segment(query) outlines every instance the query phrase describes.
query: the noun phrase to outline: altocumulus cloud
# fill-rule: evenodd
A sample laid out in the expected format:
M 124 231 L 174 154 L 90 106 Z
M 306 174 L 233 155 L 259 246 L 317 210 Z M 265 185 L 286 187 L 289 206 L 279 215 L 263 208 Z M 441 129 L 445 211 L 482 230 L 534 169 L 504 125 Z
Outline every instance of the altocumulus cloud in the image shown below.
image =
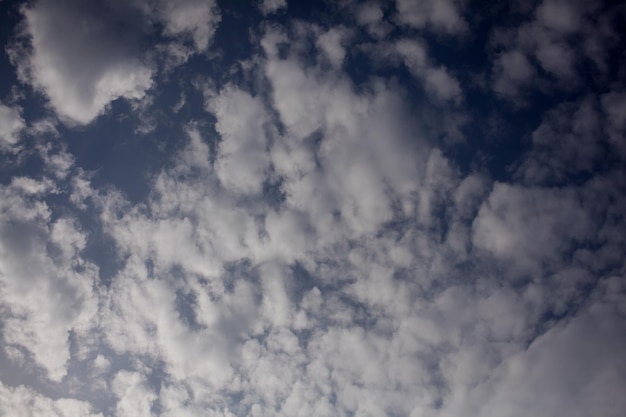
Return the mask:
M 447 417 L 474 416 L 622 416 L 626 411 L 626 179 L 626 96 L 623 28 L 626 9 L 612 2 L 550 0 L 491 5 L 460 1 L 319 2 L 263 1 L 238 2 L 145 0 L 97 2 L 35 0 L 0 3 L 6 21 L 0 117 L 0 415 L 100 417 L 187 416 Z

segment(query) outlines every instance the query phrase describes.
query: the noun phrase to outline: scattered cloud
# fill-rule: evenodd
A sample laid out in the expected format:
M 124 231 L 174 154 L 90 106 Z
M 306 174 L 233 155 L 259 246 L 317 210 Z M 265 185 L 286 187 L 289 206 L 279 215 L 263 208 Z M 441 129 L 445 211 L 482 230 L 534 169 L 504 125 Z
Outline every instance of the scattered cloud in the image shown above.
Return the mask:
M 60 3 L 46 0 L 42 0 L 20 8 L 25 19 L 18 40 L 9 49 L 9 53 L 22 81 L 45 95 L 56 114 L 67 124 L 85 125 L 104 113 L 113 101 L 118 99 L 141 100 L 153 85 L 157 69 L 147 53 L 141 50 L 142 44 L 153 30 L 151 22 L 163 24 L 163 35 L 178 39 L 191 39 L 197 52 L 206 50 L 220 20 L 220 15 L 214 1 L 192 0 L 177 3 L 144 1 L 123 4 L 117 1 L 105 4 L 73 1 Z M 176 61 L 183 64 L 185 58 Z M 75 22 L 80 22 L 77 30 Z
M 523 100 L 530 85 L 541 86 L 542 80 L 549 79 L 552 84 L 551 88 L 557 88 L 571 91 L 586 82 L 602 83 L 606 78 L 611 53 L 619 44 L 614 18 L 624 12 L 611 6 L 603 7 L 596 3 L 583 1 L 567 2 L 559 0 L 545 0 L 537 4 L 533 13 L 521 25 L 505 28 L 494 32 L 492 43 L 496 52 L 493 62 L 493 90 L 518 102 Z M 604 30 L 596 30 L 597 22 L 603 22 Z M 597 74 L 593 80 L 587 80 L 587 73 Z
M 427 28 L 449 34 L 456 34 L 461 33 L 467 29 L 466 23 L 462 16 L 461 7 L 461 3 L 453 0 L 435 1 L 424 1 L 420 2 L 412 0 L 396 0 L 397 20 L 401 23 L 418 29 Z
M 470 2 L 342 3 L 327 20 L 322 7 L 309 17 L 283 2 L 262 2 L 248 15 L 236 6 L 196 0 L 177 3 L 142 0 L 101 4 L 41 1 L 22 5 L 20 37 L 7 48 L 21 81 L 35 88 L 0 107 L 5 166 L 0 171 L 0 338 L 0 414 L 40 416 L 344 416 L 621 415 L 625 408 L 624 304 L 626 183 L 624 173 L 625 96 L 623 82 L 605 68 L 595 85 L 586 86 L 579 64 L 585 60 L 602 69 L 602 50 L 572 43 L 580 35 L 612 40 L 612 27 L 599 34 L 588 23 L 614 13 L 613 9 L 553 0 L 502 8 L 503 17 L 518 17 L 506 30 L 487 20 L 489 46 L 471 31 L 475 22 Z M 233 27 L 217 26 L 245 21 L 246 58 L 228 58 Z M 501 118 L 514 150 L 502 149 L 488 119 L 466 120 L 484 110 Z M 487 52 L 479 75 L 451 56 L 467 46 Z M 107 177 L 112 170 L 129 181 L 143 181 L 145 193 L 135 193 Z M 40 107 L 48 105 L 61 120 L 43 116 Z M 213 41 L 224 54 L 209 55 Z M 459 134 L 453 144 L 448 136 L 455 128 Z M 131 105 L 115 106 L 117 99 L 129 100 Z
M 0 103 L 0 147 L 3 149 L 9 149 L 15 146 L 20 141 L 19 133 L 25 126 L 24 120 L 21 115 L 19 108 L 6 106 L 5 104 Z
M 278 12 L 278 11 L 287 7 L 287 0 L 262 0 L 260 4 L 260 8 L 263 14 L 267 15 Z
M 93 288 L 98 272 L 97 266 L 83 259 L 80 254 L 86 243 L 86 237 L 72 218 L 53 218 L 49 206 L 39 198 L 51 190 L 51 183 L 21 177 L 13 179 L 12 183 L 2 187 L 2 203 L 0 225 L 2 236 L 0 244 L 0 268 L 2 275 L 3 335 L 5 348 L 17 348 L 32 356 L 35 363 L 43 368 L 48 378 L 58 382 L 66 375 L 70 354 L 70 332 L 79 338 L 86 333 L 91 325 L 90 321 L 97 309 L 98 296 L 94 293 Z

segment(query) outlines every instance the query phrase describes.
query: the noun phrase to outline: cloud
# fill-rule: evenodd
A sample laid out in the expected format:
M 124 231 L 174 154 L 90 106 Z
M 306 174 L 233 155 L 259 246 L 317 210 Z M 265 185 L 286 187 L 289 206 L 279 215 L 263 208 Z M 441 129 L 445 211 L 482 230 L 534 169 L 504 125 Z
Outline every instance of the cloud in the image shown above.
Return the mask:
M 600 415 L 618 415 L 626 405 L 618 387 L 625 371 L 625 360 L 622 347 L 624 343 L 623 332 L 625 324 L 623 314 L 617 312 L 624 295 L 621 279 L 616 277 L 608 280 L 600 286 L 588 306 L 570 321 L 554 328 L 535 341 L 527 350 L 513 356 L 496 370 L 488 389 L 481 387 L 469 394 L 472 404 L 468 409 L 466 402 L 461 408 L 443 415 L 476 415 L 495 414 L 505 416 L 522 416 L 531 413 L 535 415 L 569 415 L 573 416 Z
M 533 132 L 532 137 L 533 144 L 531 150 L 518 170 L 518 175 L 528 183 L 535 184 L 555 184 L 564 183 L 574 176 L 584 174 L 590 175 L 596 168 L 599 162 L 604 156 L 604 148 L 605 144 L 601 132 L 602 121 L 598 103 L 593 98 L 589 97 L 577 103 L 563 103 L 545 114 L 543 123 Z
M 315 44 L 322 50 L 332 66 L 336 68 L 341 67 L 342 64 L 346 55 L 346 51 L 343 45 L 345 43 L 345 39 L 349 34 L 344 30 L 334 28 L 320 34 Z
M 530 62 L 527 56 L 519 50 L 513 50 L 502 53 L 495 61 L 494 68 L 496 75 L 494 85 L 494 90 L 498 93 L 509 96 L 516 96 L 520 94 L 519 89 L 533 81 L 536 74 L 536 69 Z
M 133 416 L 142 417 L 150 417 L 153 415 L 151 409 L 152 404 L 157 396 L 146 386 L 146 382 L 144 378 L 141 374 L 136 372 L 121 371 L 115 375 L 112 385 L 112 390 L 119 399 L 116 408 L 116 416 L 121 417 L 129 417 Z
M 371 35 L 380 39 L 384 38 L 392 29 L 392 25 L 384 19 L 384 13 L 381 6 L 375 2 L 364 2 L 356 6 L 355 17 L 358 24 L 364 26 Z
M 397 14 L 396 18 L 401 23 L 418 29 L 427 28 L 449 34 L 458 34 L 463 32 L 466 28 L 466 23 L 462 17 L 461 10 L 458 3 L 452 0 L 436 1 L 431 1 L 397 0 L 396 3 Z
M 71 331 L 78 337 L 85 334 L 91 325 L 90 321 L 97 309 L 97 296 L 93 291 L 98 269 L 96 265 L 86 261 L 80 255 L 85 246 L 86 237 L 71 218 L 52 219 L 50 210 L 43 198 L 50 190 L 51 184 L 26 178 L 15 178 L 10 185 L 2 186 L 2 214 L 0 221 L 2 236 L 0 243 L 0 264 L 2 287 L 2 307 L 4 311 L 3 340 L 6 348 L 19 348 L 30 354 L 35 362 L 44 369 L 48 378 L 58 382 L 66 375 L 70 358 L 69 336 Z
M 403 61 L 405 65 L 417 79 L 423 82 L 424 86 L 428 93 L 432 94 L 436 100 L 447 101 L 459 101 L 462 93 L 461 88 L 458 82 L 444 67 L 433 65 L 427 55 L 425 48 L 419 41 L 404 39 L 399 41 L 395 45 L 395 49 Z
M 259 6 L 261 10 L 264 15 L 268 15 L 276 12 L 287 7 L 287 0 L 262 0 Z
M 17 67 L 20 79 L 45 95 L 56 114 L 67 124 L 86 125 L 105 112 L 112 102 L 118 99 L 141 100 L 153 85 L 157 68 L 141 45 L 153 31 L 151 22 L 163 24 L 163 35 L 177 39 L 191 38 L 197 51 L 205 51 L 221 18 L 213 1 L 191 0 L 178 3 L 142 1 L 125 4 L 116 1 L 105 5 L 94 2 L 57 2 L 43 0 L 21 7 L 24 19 L 20 40 L 9 49 L 13 64 Z M 80 22 L 79 28 L 80 36 L 76 35 L 76 22 Z
M 541 263 L 555 263 L 568 251 L 585 240 L 593 237 L 594 230 L 596 230 L 595 219 L 589 217 L 585 209 L 579 202 L 574 189 L 549 189 L 516 187 L 504 184 L 495 184 L 492 192 L 481 207 L 473 224 L 473 242 L 479 248 L 484 249 L 499 258 L 525 269 L 538 267 L 541 271 Z M 558 217 L 552 213 L 559 213 Z M 528 223 L 532 218 L 532 224 Z
M 20 141 L 19 132 L 25 127 L 25 123 L 20 113 L 21 113 L 19 108 L 6 106 L 5 104 L 0 103 L 0 147 L 4 149 L 9 149 L 15 146 Z
M 612 143 L 612 145 L 616 147 L 622 158 L 626 155 L 626 147 L 624 144 L 624 132 L 626 129 L 626 92 L 612 90 L 602 96 L 602 106 L 607 118 L 609 133 L 609 137 Z
M 492 74 L 492 88 L 498 93 L 519 103 L 524 103 L 530 85 L 546 92 L 556 89 L 571 91 L 580 88 L 586 79 L 586 73 L 593 72 L 599 75 L 594 82 L 603 83 L 607 74 L 611 51 L 616 47 L 618 35 L 614 17 L 622 13 L 617 9 L 610 7 L 599 7 L 596 3 L 583 1 L 569 2 L 558 0 L 545 0 L 537 4 L 533 13 L 517 26 L 505 28 L 493 32 L 491 44 L 497 52 L 494 56 Z M 598 32 L 596 22 L 603 22 L 604 30 Z M 551 80 L 552 84 L 548 87 L 545 83 L 545 79 Z M 510 13 L 515 13 L 514 6 Z
M 216 168 L 216 174 L 224 186 L 237 192 L 250 193 L 258 193 L 262 191 L 263 182 L 266 175 L 265 171 L 269 168 L 269 157 L 266 152 L 267 142 L 264 131 L 267 118 L 262 101 L 238 89 L 228 86 L 220 94 L 209 102 L 208 106 L 217 118 L 216 128 L 221 137 Z
M 29 44 L 23 55 L 13 58 L 23 80 L 46 95 L 55 111 L 62 119 L 74 124 L 87 124 L 103 112 L 108 104 L 117 98 L 138 99 L 143 97 L 152 84 L 153 70 L 137 56 L 137 33 L 133 31 L 130 16 L 124 16 L 105 6 L 97 8 L 72 2 L 61 3 L 42 1 L 23 8 L 25 22 L 23 36 L 27 38 Z M 77 36 L 74 28 L 75 22 L 81 22 L 81 35 Z
M 102 417 L 103 414 L 94 412 L 91 406 L 87 402 L 66 398 L 53 399 L 42 395 L 23 385 L 14 388 L 7 386 L 0 382 L 0 408 L 5 414 L 15 416 L 42 417 L 46 416 L 55 417 L 70 417 L 74 416 L 97 417 Z
M 18 176 L 9 171 L 0 191 L 0 316 L 4 349 L 0 361 L 9 370 L 0 382 L 0 412 L 19 413 L 33 408 L 45 415 L 168 416 L 431 416 L 612 415 L 626 407 L 619 394 L 624 383 L 624 269 L 626 185 L 620 149 L 624 129 L 623 92 L 620 85 L 555 98 L 528 112 L 514 108 L 506 125 L 524 138 L 514 162 L 494 169 L 480 158 L 506 159 L 482 118 L 467 125 L 460 142 L 447 143 L 450 122 L 474 105 L 491 109 L 492 91 L 467 83 L 456 67 L 439 65 L 440 40 L 465 31 L 468 9 L 455 3 L 397 3 L 396 11 L 371 3 L 344 9 L 367 8 L 353 29 L 350 19 L 319 22 L 280 20 L 250 28 L 251 56 L 207 76 L 199 63 L 223 63 L 223 57 L 186 59 L 207 49 L 219 18 L 212 2 L 185 2 L 178 11 L 161 2 L 135 2 L 124 11 L 154 18 L 144 27 L 109 36 L 111 17 L 103 18 L 102 37 L 112 44 L 151 32 L 157 44 L 180 48 L 183 79 L 162 85 L 153 71 L 154 91 L 143 110 L 180 101 L 186 110 L 141 138 L 157 157 L 173 152 L 146 174 L 148 192 L 140 197 L 122 193 L 100 171 L 87 171 L 90 162 L 76 144 L 79 135 L 93 133 L 97 123 L 76 129 L 60 125 L 55 136 L 31 129 L 35 152 Z M 496 41 L 507 43 L 493 67 L 504 74 L 497 94 L 516 94 L 537 86 L 535 77 L 556 77 L 519 33 L 540 28 L 557 44 L 584 26 L 586 9 L 578 4 L 543 2 L 516 28 Z M 72 2 L 59 6 L 32 2 L 25 15 L 44 16 L 57 6 L 96 21 L 95 12 Z M 122 46 L 121 62 L 148 56 Z M 381 51 L 372 68 L 366 59 Z M 197 90 L 178 89 L 189 81 Z M 492 136 L 479 138 L 473 128 Z
M 217 5 L 214 0 L 187 0 L 175 2 L 171 2 L 166 0 L 157 1 L 157 14 L 164 25 L 164 34 L 169 36 L 176 37 L 180 35 L 189 36 L 192 40 L 197 51 L 206 51 L 214 34 L 215 30 L 221 19 Z

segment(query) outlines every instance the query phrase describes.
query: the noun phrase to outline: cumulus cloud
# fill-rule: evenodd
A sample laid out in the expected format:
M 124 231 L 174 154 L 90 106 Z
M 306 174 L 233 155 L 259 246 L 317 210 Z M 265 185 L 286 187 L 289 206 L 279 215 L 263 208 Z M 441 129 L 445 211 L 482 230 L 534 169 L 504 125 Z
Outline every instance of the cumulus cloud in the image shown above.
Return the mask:
M 164 0 L 157 3 L 157 14 L 164 25 L 164 34 L 175 37 L 182 35 L 190 37 L 193 41 L 195 48 L 200 51 L 205 51 L 209 45 L 217 26 L 221 19 L 217 5 L 214 0 L 189 0 L 173 2 Z
M 555 184 L 562 183 L 573 175 L 588 174 L 592 173 L 604 155 L 604 144 L 601 133 L 601 127 L 602 119 L 598 109 L 599 105 L 591 97 L 578 103 L 571 103 L 563 104 L 547 113 L 544 121 L 532 134 L 533 146 L 529 154 L 518 171 L 525 181 L 531 183 Z
M 20 40 L 9 49 L 13 63 L 17 66 L 21 80 L 44 94 L 57 115 L 67 123 L 84 125 L 89 123 L 104 112 L 112 102 L 118 99 L 141 100 L 153 84 L 157 68 L 142 49 L 142 43 L 153 30 L 150 22 L 163 24 L 163 34 L 175 38 L 192 38 L 196 50 L 205 51 L 221 18 L 213 1 L 160 2 L 142 1 L 125 4 L 118 2 L 103 4 L 95 2 L 57 2 L 42 0 L 22 7 L 24 22 Z M 78 26 L 80 37 L 75 34 Z
M 597 227 L 577 198 L 574 190 L 529 188 L 510 186 L 503 184 L 495 184 L 494 188 L 486 202 L 482 205 L 473 225 L 473 242 L 479 248 L 483 248 L 498 257 L 514 264 L 519 264 L 524 268 L 533 268 L 533 264 L 539 263 L 539 270 L 543 269 L 540 264 L 547 262 L 553 263 L 558 262 L 566 252 L 592 236 Z M 532 224 L 528 224 L 528 219 L 532 219 Z M 553 213 L 560 213 L 554 217 Z
M 44 93 L 59 116 L 71 123 L 86 124 L 102 113 L 110 102 L 118 98 L 140 99 L 151 85 L 153 70 L 137 56 L 137 34 L 128 29 L 121 31 L 115 28 L 131 25 L 127 16 L 114 14 L 115 10 L 102 6 L 98 9 L 85 4 L 81 5 L 74 2 L 62 3 L 43 1 L 24 8 L 24 35 L 28 40 L 29 44 L 23 55 L 14 57 L 14 62 L 18 67 L 23 80 Z M 76 36 L 75 22 L 81 22 L 81 36 Z
M 207 88 L 175 90 L 173 95 L 153 98 L 169 108 L 181 97 L 167 131 L 161 124 L 143 138 L 168 159 L 146 173 L 148 191 L 139 198 L 113 186 L 97 171 L 91 171 L 73 136 L 79 131 L 59 126 L 56 136 L 32 130 L 36 161 L 0 185 L 0 313 L 3 347 L 0 363 L 16 373 L 3 373 L 0 384 L 0 412 L 15 414 L 125 416 L 427 416 L 618 415 L 624 408 L 624 269 L 626 184 L 620 151 L 624 130 L 624 94 L 621 85 L 553 99 L 519 124 L 522 152 L 495 175 L 486 162 L 493 139 L 475 152 L 475 132 L 451 146 L 444 139 L 448 121 L 481 94 L 495 100 L 493 91 L 463 83 L 455 68 L 439 65 L 436 42 L 418 31 L 434 31 L 439 41 L 468 28 L 462 4 L 397 2 L 395 11 L 370 3 L 346 7 L 361 9 L 357 28 L 300 20 L 295 23 L 279 21 L 250 30 L 251 56 L 225 69 L 220 77 L 192 68 L 193 80 L 176 80 L 176 88 L 189 82 Z M 128 7 L 161 23 L 147 27 L 187 50 L 206 51 L 219 18 L 214 3 L 190 1 L 180 6 L 141 1 Z M 515 94 L 534 85 L 537 75 L 565 76 L 521 41 L 516 28 L 494 66 L 510 75 L 497 81 L 496 94 Z M 520 24 L 570 37 L 585 23 L 584 6 L 544 1 Z M 71 2 L 58 6 L 45 2 L 28 5 L 24 25 L 65 21 L 50 11 L 61 6 L 95 21 L 94 12 Z M 132 48 L 125 46 L 99 63 L 136 61 L 154 71 Z M 88 39 L 122 42 L 123 34 L 105 36 L 107 25 L 86 31 Z M 374 51 L 384 51 L 367 76 L 359 77 L 361 61 Z M 84 124 L 105 110 L 112 98 L 86 113 Z M 418 94 L 410 95 L 406 83 L 418 81 Z M 81 96 L 81 103 L 94 103 L 94 96 Z M 37 51 L 25 54 L 34 63 Z M 384 23 L 397 26 L 385 33 Z
M 321 34 L 316 41 L 316 45 L 322 50 L 332 66 L 336 68 L 341 66 L 347 53 L 343 44 L 348 36 L 348 33 L 344 30 L 333 28 Z
M 90 320 L 97 308 L 97 297 L 92 290 L 97 276 L 97 267 L 81 258 L 80 254 L 85 245 L 85 234 L 78 229 L 72 218 L 51 219 L 51 210 L 42 198 L 50 190 L 51 184 L 26 178 L 15 178 L 11 184 L 2 188 L 2 211 L 1 226 L 3 239 L 0 245 L 0 266 L 2 273 L 2 307 L 6 314 L 3 329 L 3 339 L 6 348 L 17 347 L 29 353 L 37 364 L 43 368 L 50 379 L 59 381 L 66 375 L 70 355 L 69 336 L 72 331 L 78 336 L 85 333 L 90 327 Z
M 262 0 L 260 4 L 260 8 L 263 14 L 268 15 L 276 12 L 287 7 L 287 0 Z
M 28 38 L 29 45 L 22 56 L 14 56 L 14 62 L 18 67 L 23 80 L 44 93 L 59 116 L 71 123 L 86 124 L 102 113 L 110 102 L 118 98 L 140 99 L 152 83 L 152 69 L 137 56 L 132 44 L 138 40 L 132 30 L 118 31 L 115 26 L 123 27 L 131 23 L 104 5 L 98 10 L 87 5 L 79 5 L 74 2 L 62 3 L 43 1 L 24 7 L 24 36 Z M 81 36 L 76 36 L 74 29 L 76 22 L 81 22 Z
M 0 382 L 0 408 L 5 414 L 16 416 L 41 417 L 45 416 L 58 417 L 70 417 L 74 416 L 97 417 L 102 417 L 103 413 L 95 413 L 92 408 L 87 402 L 66 398 L 53 399 L 40 394 L 25 386 L 11 387 L 5 385 Z
M 436 100 L 447 101 L 458 101 L 461 96 L 461 88 L 458 82 L 444 67 L 438 66 L 432 64 L 423 45 L 419 41 L 404 39 L 397 42 L 395 46 L 397 53 L 414 76 L 423 82 L 425 88 Z
M 0 146 L 4 149 L 10 148 L 16 145 L 19 141 L 19 133 L 25 126 L 24 120 L 20 113 L 20 109 L 15 107 L 10 107 L 0 103 Z
M 546 0 L 537 4 L 530 19 L 519 25 L 494 32 L 492 43 L 497 53 L 493 61 L 493 89 L 498 93 L 518 101 L 528 95 L 523 90 L 530 85 L 540 86 L 542 78 L 546 77 L 557 84 L 552 86 L 570 91 L 584 81 L 586 72 L 596 72 L 599 76 L 597 82 L 602 82 L 607 73 L 610 53 L 616 46 L 616 29 L 613 16 L 621 12 L 611 7 L 599 7 L 597 3 L 583 1 L 567 2 L 559 0 Z M 596 22 L 603 22 L 604 30 L 598 32 Z
M 266 152 L 267 142 L 264 131 L 267 118 L 262 101 L 258 98 L 252 97 L 247 93 L 232 87 L 228 87 L 207 104 L 217 118 L 216 128 L 221 137 L 216 168 L 216 174 L 224 186 L 240 192 L 249 193 L 259 193 L 262 189 L 263 183 L 269 163 L 269 157 Z
M 376 2 L 364 2 L 355 6 L 354 15 L 358 24 L 366 28 L 369 33 L 376 38 L 382 39 L 391 31 L 393 27 L 385 18 L 383 8 Z
M 606 115 L 607 122 L 609 133 L 609 137 L 611 141 L 623 158 L 626 153 L 626 148 L 624 139 L 626 127 L 626 92 L 612 90 L 602 96 L 601 100 L 603 109 Z
M 617 312 L 623 302 L 623 285 L 621 278 L 614 277 L 603 283 L 594 295 L 590 304 L 574 318 L 566 323 L 554 328 L 539 338 L 526 350 L 514 355 L 494 371 L 493 381 L 470 392 L 470 407 L 466 402 L 454 404 L 446 415 L 478 415 L 493 414 L 509 416 L 522 416 L 527 414 L 584 416 L 589 414 L 606 415 L 618 415 L 626 406 L 618 388 L 626 363 L 623 353 L 624 315 Z M 571 401 L 576 396 L 576 402 Z
M 466 23 L 463 18 L 461 13 L 460 2 L 456 2 L 452 0 L 434 1 L 396 0 L 397 20 L 402 23 L 419 29 L 424 28 L 428 28 L 450 34 L 457 34 L 466 30 Z

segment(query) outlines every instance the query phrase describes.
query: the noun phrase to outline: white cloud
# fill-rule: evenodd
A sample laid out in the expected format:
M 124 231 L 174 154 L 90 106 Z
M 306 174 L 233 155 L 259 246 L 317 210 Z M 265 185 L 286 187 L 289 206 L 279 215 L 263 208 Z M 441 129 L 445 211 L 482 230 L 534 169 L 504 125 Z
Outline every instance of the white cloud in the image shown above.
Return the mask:
M 198 52 L 206 50 L 220 20 L 220 15 L 213 0 L 187 0 L 183 2 L 140 1 L 123 4 L 119 2 L 106 3 L 73 1 L 60 3 L 48 0 L 42 0 L 23 7 L 24 23 L 20 40 L 9 48 L 9 53 L 22 81 L 30 84 L 46 96 L 52 108 L 61 119 L 68 124 L 86 125 L 106 111 L 112 102 L 118 99 L 141 100 L 153 85 L 156 71 L 156 63 L 149 61 L 149 51 L 143 51 L 141 44 L 151 32 L 153 24 L 162 24 L 164 34 L 176 40 L 190 38 Z M 185 62 L 189 54 L 184 52 L 184 57 L 176 57 L 171 54 L 169 66 Z
M 0 412 L 4 415 L 18 417 L 102 417 L 102 413 L 95 413 L 89 403 L 74 399 L 66 398 L 52 399 L 40 394 L 29 388 L 22 385 L 14 388 L 4 385 L 0 380 Z
M 546 0 L 540 4 L 536 11 L 537 18 L 548 28 L 561 32 L 574 32 L 580 29 L 581 22 L 581 11 L 574 2 L 568 2 L 560 0 Z
M 585 81 L 586 73 L 592 72 L 597 73 L 599 81 L 607 75 L 609 64 L 609 51 L 614 48 L 617 37 L 612 17 L 616 11 L 611 7 L 602 8 L 593 2 L 577 1 L 545 0 L 537 4 L 530 17 L 518 25 L 494 31 L 492 38 L 492 45 L 497 52 L 493 64 L 493 80 L 492 89 L 518 103 L 523 103 L 531 86 L 540 90 L 555 89 L 571 91 L 579 87 Z M 603 30 L 597 30 L 598 25 L 602 25 Z M 545 84 L 546 80 L 550 80 L 549 86 Z
M 24 8 L 24 36 L 28 38 L 29 45 L 23 55 L 13 58 L 24 80 L 45 94 L 58 115 L 69 123 L 86 125 L 103 112 L 108 104 L 117 98 L 140 99 L 151 86 L 153 70 L 141 60 L 133 46 L 137 42 L 136 33 L 126 33 L 116 30 L 115 26 L 120 23 L 106 6 L 95 8 L 70 2 L 61 3 L 49 1 L 40 1 Z M 80 22 L 80 37 L 76 32 L 76 22 Z
M 6 106 L 0 102 L 0 148 L 6 149 L 14 146 L 20 141 L 19 132 L 25 127 L 25 123 L 20 113 L 21 113 L 19 108 Z
M 402 23 L 419 29 L 423 28 L 427 28 L 451 34 L 458 34 L 465 30 L 467 25 L 462 16 L 458 2 L 451 0 L 429 0 L 425 1 L 409 0 L 396 0 L 397 16 L 398 21 Z
M 260 99 L 236 88 L 228 86 L 216 97 L 208 102 L 208 107 L 215 115 L 217 119 L 216 128 L 221 137 L 216 168 L 216 174 L 224 186 L 237 192 L 250 193 L 260 193 L 269 165 L 269 158 L 266 151 L 267 141 L 265 130 L 265 125 L 267 118 L 263 105 Z
M 497 415 L 514 417 L 529 415 L 580 416 L 597 415 L 618 416 L 626 406 L 620 387 L 623 383 L 621 375 L 626 371 L 624 354 L 622 347 L 625 343 L 623 314 L 617 313 L 624 300 L 624 291 L 621 278 L 615 277 L 602 283 L 589 305 L 570 321 L 554 328 L 536 340 L 528 349 L 513 356 L 495 371 L 492 382 L 469 393 L 470 407 L 466 402 L 455 404 L 455 411 L 443 415 Z
M 601 133 L 601 120 L 598 108 L 598 103 L 592 97 L 588 97 L 576 103 L 564 103 L 546 113 L 543 122 L 532 134 L 532 148 L 518 170 L 518 174 L 526 182 L 532 184 L 558 184 L 567 181 L 572 175 L 591 174 L 605 153 L 603 148 L 606 144 Z
M 378 45 L 389 49 L 383 59 L 397 64 L 401 59 L 434 100 L 407 101 L 400 82 L 371 77 L 356 85 L 344 71 L 350 38 L 339 28 L 324 29 L 300 21 L 289 35 L 273 25 L 259 41 L 264 52 L 242 65 L 247 86 L 228 83 L 204 91 L 206 118 L 216 122 L 209 130 L 205 119 L 181 123 L 179 148 L 149 180 L 149 194 L 135 204 L 112 186 L 100 187 L 66 148 L 42 145 L 38 149 L 50 178 L 15 177 L 0 189 L 0 304 L 6 364 L 21 368 L 33 361 L 52 382 L 31 373 L 33 388 L 45 387 L 63 397 L 68 387 L 113 417 L 138 416 L 409 416 L 548 415 L 603 415 L 626 407 L 618 394 L 623 383 L 623 247 L 624 181 L 620 165 L 593 175 L 599 130 L 621 138 L 624 122 L 621 90 L 559 105 L 544 115 L 511 181 L 493 181 L 486 172 L 461 171 L 438 145 L 450 113 L 462 109 L 461 84 L 427 55 L 426 41 L 405 37 Z M 36 403 L 61 415 L 73 406 L 75 415 L 94 413 L 85 401 L 46 399 L 32 388 L 9 388 L 3 374 L 0 406 L 15 413 Z M 533 76 L 536 54 L 520 46 L 500 55 L 502 71 L 517 70 L 501 88 L 517 88 Z M 407 24 L 457 33 L 450 4 L 423 3 L 425 16 Z M 99 238 L 115 252 L 99 263 L 115 270 L 105 278 L 85 256 L 101 250 L 90 238 Z M 203 46 L 203 30 L 185 20 L 172 34 L 181 45 L 198 35 Z M 580 184 L 553 184 L 581 171 L 591 176 Z M 91 225 L 105 236 L 88 236 L 77 219 Z M 549 30 L 568 30 L 568 23 L 555 21 Z M 197 92 L 189 92 L 185 106 L 195 105 Z M 364 25 L 385 17 L 373 12 Z
M 193 40 L 195 48 L 199 51 L 206 51 L 209 45 L 221 17 L 215 0 L 187 0 L 174 2 L 165 0 L 159 0 L 157 7 L 157 13 L 164 25 L 164 33 L 170 36 L 187 35 Z
M 151 409 L 152 403 L 156 400 L 156 395 L 146 386 L 146 382 L 144 376 L 137 372 L 119 371 L 113 380 L 112 391 L 119 399 L 116 406 L 116 417 L 151 417 L 153 414 Z
M 319 35 L 316 44 L 324 53 L 331 64 L 334 68 L 340 68 L 346 55 L 346 51 L 343 45 L 347 36 L 346 31 L 335 28 L 333 28 Z
M 530 63 L 527 57 L 524 53 L 517 50 L 504 52 L 495 60 L 494 79 L 494 90 L 498 93 L 510 96 L 515 96 L 519 94 L 518 90 L 523 86 L 531 82 L 535 74 L 535 69 Z
M 574 248 L 576 244 L 592 238 L 597 226 L 595 221 L 585 209 L 573 189 L 526 188 L 496 183 L 493 190 L 481 207 L 472 227 L 472 238 L 474 245 L 513 265 L 521 267 L 525 272 L 530 271 L 536 273 L 542 270 L 542 264 L 548 262 L 552 264 L 557 263 L 566 252 Z
M 0 300 L 6 315 L 3 325 L 3 339 L 6 347 L 19 346 L 32 354 L 34 361 L 45 370 L 49 379 L 59 381 L 66 375 L 70 358 L 69 331 L 74 332 L 78 338 L 91 327 L 90 320 L 97 308 L 97 297 L 92 290 L 97 276 L 97 267 L 81 258 L 80 254 L 85 246 L 85 234 L 76 228 L 76 223 L 70 218 L 51 219 L 51 211 L 42 199 L 50 185 L 26 178 L 14 180 L 11 185 L 2 187 L 0 191 L 2 195 L 0 226 L 2 238 L 0 242 L 0 278 L 3 290 Z
M 365 26 L 369 33 L 378 38 L 383 39 L 392 29 L 392 25 L 384 20 L 384 14 L 380 5 L 374 2 L 364 2 L 356 6 L 355 17 L 359 24 Z
M 272 150 L 272 160 L 278 173 L 284 177 L 288 204 L 300 210 L 307 209 L 313 216 L 313 222 L 320 232 L 319 236 L 325 239 L 340 233 L 337 227 L 348 226 L 359 233 L 375 231 L 382 223 L 393 219 L 392 204 L 396 198 L 409 210 L 411 193 L 419 176 L 419 158 L 424 158 L 425 145 L 414 132 L 419 132 L 404 112 L 400 98 L 383 84 L 374 84 L 370 93 L 356 94 L 345 78 L 317 72 L 315 68 L 306 68 L 294 57 L 279 59 L 270 53 L 264 70 L 272 84 L 273 103 L 287 131 L 287 137 L 276 142 Z M 307 144 L 309 135 L 319 135 L 319 150 Z M 333 210 L 340 214 L 341 222 L 334 227 Z M 413 151 L 419 155 L 417 160 L 409 156 Z M 272 50 L 266 44 L 266 51 Z
M 419 42 L 415 40 L 404 39 L 399 41 L 394 45 L 397 53 L 401 58 L 406 66 L 416 78 L 422 81 L 427 92 L 433 95 L 435 100 L 448 101 L 458 101 L 461 97 L 461 88 L 458 82 L 444 67 L 433 65 L 430 61 L 424 46 Z
M 260 6 L 259 6 L 261 10 L 264 15 L 275 13 L 278 11 L 287 7 L 287 0 L 261 0 Z
M 71 169 L 74 166 L 75 158 L 69 153 L 65 149 L 61 149 L 55 152 L 50 144 L 40 146 L 40 152 L 45 165 L 49 172 L 56 177 L 60 179 L 64 179 L 68 176 Z

